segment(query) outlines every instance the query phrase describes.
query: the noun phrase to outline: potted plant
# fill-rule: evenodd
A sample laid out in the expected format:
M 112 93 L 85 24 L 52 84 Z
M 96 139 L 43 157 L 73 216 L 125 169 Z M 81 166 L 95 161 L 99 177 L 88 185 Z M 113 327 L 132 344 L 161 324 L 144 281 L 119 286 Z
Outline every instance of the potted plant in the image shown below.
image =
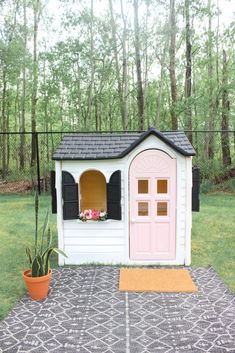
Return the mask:
M 50 257 L 53 251 L 66 257 L 68 256 L 61 250 L 51 246 L 52 236 L 49 224 L 49 212 L 47 211 L 43 226 L 41 229 L 41 233 L 39 235 L 38 222 L 39 206 L 39 202 L 38 191 L 35 194 L 35 233 L 34 244 L 32 248 L 26 247 L 26 252 L 29 262 L 30 268 L 23 272 L 23 278 L 29 293 L 30 297 L 35 300 L 41 300 L 47 297 L 48 292 L 49 288 L 49 284 L 51 279 L 52 273 L 50 266 Z

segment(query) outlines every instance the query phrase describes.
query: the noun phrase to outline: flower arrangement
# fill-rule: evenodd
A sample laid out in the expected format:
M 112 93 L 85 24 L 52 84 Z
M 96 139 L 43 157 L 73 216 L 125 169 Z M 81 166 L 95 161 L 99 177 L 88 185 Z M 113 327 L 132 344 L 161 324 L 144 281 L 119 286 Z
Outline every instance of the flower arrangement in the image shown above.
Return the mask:
M 100 221 L 105 221 L 107 218 L 107 213 L 103 210 L 97 211 L 99 210 L 95 210 L 87 209 L 89 210 L 85 210 L 79 213 L 79 219 L 84 222 L 89 221 L 87 220 Z

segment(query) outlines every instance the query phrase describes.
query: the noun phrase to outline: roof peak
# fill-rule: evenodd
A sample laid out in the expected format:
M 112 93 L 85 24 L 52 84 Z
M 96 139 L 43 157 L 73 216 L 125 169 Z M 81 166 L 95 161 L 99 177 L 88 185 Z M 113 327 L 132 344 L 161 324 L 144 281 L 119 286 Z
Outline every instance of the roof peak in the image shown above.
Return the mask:
M 111 133 L 74 133 L 65 135 L 61 143 L 53 155 L 53 159 L 58 160 L 85 160 L 108 159 L 120 158 L 124 157 L 147 138 L 152 135 L 155 136 L 176 151 L 185 156 L 190 156 L 195 155 L 195 151 L 186 136 L 183 132 L 161 132 L 153 128 L 151 128 L 146 131 L 142 132 Z

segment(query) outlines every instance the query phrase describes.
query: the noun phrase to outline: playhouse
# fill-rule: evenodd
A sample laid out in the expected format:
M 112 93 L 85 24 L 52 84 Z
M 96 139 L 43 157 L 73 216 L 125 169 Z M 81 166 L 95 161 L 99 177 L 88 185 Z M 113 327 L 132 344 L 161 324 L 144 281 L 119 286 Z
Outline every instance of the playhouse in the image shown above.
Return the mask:
M 160 132 L 152 128 L 145 132 L 139 133 L 134 132 L 116 133 L 77 133 L 65 135 L 61 143 L 53 155 L 55 162 L 55 171 L 52 175 L 52 210 L 57 213 L 57 224 L 59 248 L 66 252 L 69 258 L 59 257 L 59 264 L 103 263 L 108 264 L 129 264 L 190 265 L 191 257 L 192 194 L 194 201 L 194 210 L 198 210 L 198 187 L 192 192 L 192 156 L 196 154 L 184 132 Z M 105 210 L 108 216 L 107 220 L 82 222 L 79 218 L 79 213 L 86 209 Z

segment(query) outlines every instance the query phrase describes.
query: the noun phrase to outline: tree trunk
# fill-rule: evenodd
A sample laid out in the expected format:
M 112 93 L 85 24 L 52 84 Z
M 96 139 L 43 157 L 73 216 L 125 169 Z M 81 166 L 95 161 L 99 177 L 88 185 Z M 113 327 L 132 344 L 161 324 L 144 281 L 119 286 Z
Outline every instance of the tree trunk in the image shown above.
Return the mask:
M 60 91 L 59 104 L 59 116 L 61 124 L 61 131 L 65 130 L 64 129 L 64 118 L 63 120 L 64 116 L 64 100 L 63 89 L 64 91 L 63 83 L 62 83 Z
M 178 98 L 176 78 L 175 70 L 175 66 L 176 38 L 176 29 L 175 8 L 175 0 L 170 0 L 170 46 L 169 50 L 170 62 L 169 72 L 170 71 L 171 93 L 171 98 L 172 102 L 171 107 L 171 122 L 172 130 L 178 130 L 178 120 L 176 112 L 176 106 Z
M 128 94 L 128 73 L 127 52 L 127 22 L 123 9 L 123 2 L 124 1 L 120 0 L 121 10 L 121 14 L 123 22 L 123 35 L 122 39 L 123 57 L 123 73 L 122 82 L 123 102 L 123 114 L 124 130 L 126 130 L 128 126 L 129 115 Z
M 5 93 L 8 95 L 6 96 L 7 100 L 6 109 L 6 131 L 10 132 L 9 122 L 10 124 L 10 96 L 9 91 Z M 7 172 L 9 171 L 10 155 L 10 134 L 7 134 L 6 145 L 7 155 L 7 159 L 6 168 Z M 16 156 L 15 160 L 17 165 L 17 156 Z M 12 137 L 11 141 L 15 140 Z M 16 155 L 15 153 L 12 153 L 12 155 Z M 13 158 L 14 160 L 14 157 Z
M 21 107 L 20 120 L 19 125 L 20 125 L 19 129 L 21 133 L 20 138 L 20 146 L 19 150 L 20 164 L 20 170 L 24 170 L 25 160 L 24 158 L 25 154 L 25 133 L 24 135 L 25 129 L 25 110 L 26 90 L 26 60 L 27 40 L 27 27 L 26 6 L 26 0 L 24 0 L 23 5 L 24 28 L 24 35 L 23 33 L 24 39 L 24 48 L 23 63 L 23 67 L 22 88 Z
M 150 5 L 148 1 L 146 3 L 146 14 L 144 22 L 144 28 L 143 32 L 145 33 L 143 43 L 144 41 L 143 50 L 143 59 L 144 65 L 143 63 L 144 68 L 143 71 L 143 82 L 144 102 L 145 102 L 144 109 L 144 119 L 148 128 L 149 128 L 152 123 L 150 107 L 151 103 L 151 99 L 149 99 L 149 85 L 148 81 L 149 65 L 149 56 L 150 56 L 148 52 L 149 42 L 149 17 L 150 13 L 149 6 Z
M 221 130 L 228 130 L 229 128 L 229 117 L 230 105 L 228 95 L 228 78 L 227 57 L 226 52 L 227 51 L 223 50 L 223 56 L 222 87 L 222 115 L 221 126 Z M 221 139 L 222 153 L 223 165 L 226 166 L 232 165 L 231 164 L 230 146 L 229 141 L 229 133 L 225 131 L 221 131 Z
M 6 107 L 6 96 L 7 88 L 6 75 L 5 68 L 3 68 L 3 72 L 2 79 L 3 82 L 2 87 L 2 129 L 3 133 L 2 138 L 2 178 L 5 179 L 7 175 L 8 171 L 7 170 L 7 133 L 6 135 L 7 130 L 7 126 Z
M 77 93 L 76 96 L 77 98 L 75 102 L 75 106 L 77 115 L 77 123 L 78 129 L 81 129 L 81 87 L 80 70 L 80 59 L 79 55 L 77 55 L 76 76 L 76 89 Z
M 34 3 L 33 7 L 34 17 L 33 38 L 33 85 L 32 89 L 31 106 L 31 129 L 32 133 L 31 150 L 31 166 L 34 166 L 36 161 L 36 110 L 37 100 L 38 78 L 38 72 L 37 51 L 37 38 L 38 34 L 39 12 L 39 8 L 40 0 L 36 0 Z
M 43 96 L 44 103 L 43 101 L 44 107 L 44 129 L 46 133 L 45 139 L 46 151 L 46 157 L 48 163 L 50 159 L 49 146 L 49 141 L 48 137 L 49 129 L 49 125 L 48 106 L 48 93 L 46 89 L 46 67 L 45 62 L 44 60 L 43 67 L 43 78 L 44 88 L 45 90 Z
M 116 75 L 117 82 L 118 88 L 118 94 L 120 110 L 122 122 L 122 128 L 125 129 L 125 117 L 124 112 L 123 93 L 122 80 L 121 80 L 119 64 L 118 52 L 117 33 L 115 21 L 113 11 L 113 7 L 112 0 L 109 0 L 109 6 L 111 18 L 112 37 L 113 41 L 113 46 L 115 63 Z
M 164 46 L 162 54 L 160 60 L 161 69 L 160 74 L 160 82 L 158 94 L 157 99 L 157 109 L 155 123 L 156 128 L 159 130 L 161 129 L 160 125 L 160 117 L 162 101 L 162 97 L 164 80 L 165 73 L 166 59 L 166 54 L 169 48 L 169 36 L 168 32 L 169 20 L 170 19 L 166 20 L 165 29 L 165 35 Z
M 135 43 L 135 52 L 136 62 L 137 82 L 137 96 L 138 116 L 138 122 L 139 122 L 138 126 L 139 130 L 143 130 L 144 128 L 144 99 L 142 81 L 141 61 L 140 52 L 140 46 L 139 29 L 138 8 L 138 0 L 134 0 L 133 4 L 134 6 L 134 23 Z
M 94 104 L 95 120 L 95 131 L 98 131 L 99 130 L 99 126 L 98 113 L 98 109 L 97 104 L 98 106 L 97 98 L 97 94 L 95 94 L 94 99 Z
M 14 131 L 19 131 L 20 127 L 19 123 L 21 120 L 21 114 L 20 89 L 20 84 L 19 80 L 17 80 L 16 89 L 15 103 L 14 116 Z M 19 147 L 19 151 L 17 150 L 15 151 L 14 155 L 15 161 L 16 159 L 17 173 L 18 173 L 20 169 L 20 145 Z M 17 144 L 18 144 L 18 138 L 21 143 L 21 135 L 15 135 L 14 138 L 14 143 Z
M 185 0 L 185 20 L 186 42 L 186 62 L 185 83 L 185 90 L 186 112 L 186 129 L 190 131 L 187 134 L 188 138 L 191 143 L 193 142 L 193 138 L 191 130 L 192 130 L 192 112 L 190 99 L 191 97 L 191 85 L 192 65 L 191 50 L 190 31 L 191 33 L 190 26 L 190 21 L 189 4 L 189 0 Z
M 214 112 L 215 112 L 214 105 L 215 107 L 213 93 L 214 92 L 213 85 L 213 69 L 212 48 L 212 25 L 211 4 L 211 0 L 208 0 L 208 5 L 207 3 L 208 11 L 208 41 L 207 45 L 208 51 L 208 80 L 209 88 L 208 86 L 209 100 L 209 120 L 208 124 L 209 130 L 210 131 L 208 135 L 208 158 L 213 160 L 214 156 L 214 132 L 211 132 L 215 129 Z
M 109 110 L 108 108 L 109 123 L 109 130 L 112 131 L 113 129 L 113 114 L 112 116 L 113 108 L 113 99 L 112 97 L 109 101 L 108 106 Z
M 93 0 L 91 0 L 91 14 L 90 33 L 90 68 L 91 72 L 90 81 L 88 89 L 88 101 L 87 114 L 85 114 L 84 125 L 84 129 L 87 130 L 88 125 L 91 121 L 92 107 L 93 94 L 94 78 L 95 71 L 94 54 L 94 27 L 93 29 L 94 23 L 94 7 Z
M 193 136 L 194 143 L 194 147 L 196 152 L 197 155 L 199 150 L 198 137 L 198 132 L 197 134 L 198 126 L 198 113 L 197 102 L 195 99 L 193 104 L 194 118 L 194 124 L 195 132 Z M 196 80 L 195 67 L 193 62 L 192 67 L 192 73 L 193 77 L 192 84 L 192 90 L 194 96 L 196 93 Z M 204 155 L 202 153 L 201 157 L 204 159 Z

